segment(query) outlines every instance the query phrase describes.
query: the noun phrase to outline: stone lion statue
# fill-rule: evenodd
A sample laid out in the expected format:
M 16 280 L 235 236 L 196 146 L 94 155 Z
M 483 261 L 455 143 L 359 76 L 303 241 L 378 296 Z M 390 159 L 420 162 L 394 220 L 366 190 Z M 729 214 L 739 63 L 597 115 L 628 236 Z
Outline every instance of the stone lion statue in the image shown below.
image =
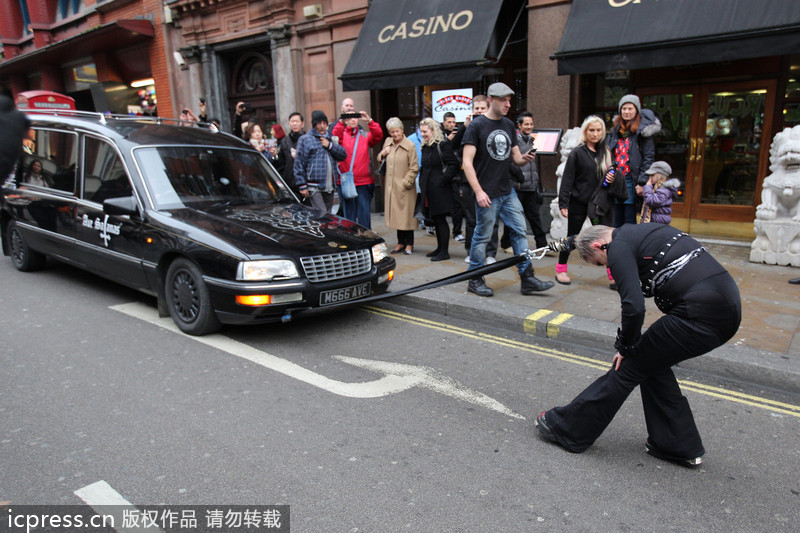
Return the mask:
M 578 146 L 580 141 L 580 127 L 575 127 L 564 132 L 560 143 L 559 150 L 561 161 L 556 170 L 557 182 L 557 191 L 560 190 L 561 182 L 567 159 L 572 150 Z M 567 219 L 562 217 L 558 205 L 558 194 L 556 198 L 551 201 L 550 208 L 552 219 L 550 230 L 550 234 L 553 239 L 559 239 L 567 236 Z
M 800 266 L 800 126 L 785 129 L 776 135 L 770 149 L 770 175 L 765 178 L 762 185 L 761 204 L 757 207 L 754 228 L 756 237 L 751 246 L 750 261 L 771 264 Z
M 772 220 L 787 217 L 796 222 L 800 222 L 800 125 L 793 128 L 786 128 L 775 136 L 770 151 L 770 169 L 772 173 L 764 179 L 762 186 L 761 204 L 757 207 L 756 218 L 764 220 Z

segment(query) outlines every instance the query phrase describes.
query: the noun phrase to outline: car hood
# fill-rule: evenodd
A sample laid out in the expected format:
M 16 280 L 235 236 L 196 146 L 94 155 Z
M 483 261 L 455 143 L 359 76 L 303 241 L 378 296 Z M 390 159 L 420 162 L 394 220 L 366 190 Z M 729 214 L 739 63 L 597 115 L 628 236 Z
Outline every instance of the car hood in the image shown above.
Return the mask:
M 367 248 L 383 240 L 378 234 L 351 221 L 295 203 L 270 205 L 256 204 L 230 206 L 192 207 L 168 211 L 172 217 L 234 246 L 249 256 L 270 256 L 276 254 L 302 256 L 324 254 Z

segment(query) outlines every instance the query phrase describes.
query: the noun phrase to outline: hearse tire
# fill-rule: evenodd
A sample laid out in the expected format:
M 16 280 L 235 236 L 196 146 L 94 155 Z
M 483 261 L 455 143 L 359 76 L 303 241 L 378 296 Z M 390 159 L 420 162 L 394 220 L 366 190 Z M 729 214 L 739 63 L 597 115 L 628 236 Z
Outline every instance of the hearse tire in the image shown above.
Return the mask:
M 210 295 L 199 268 L 192 262 L 184 258 L 178 258 L 171 263 L 167 271 L 165 281 L 165 297 L 170 316 L 179 328 L 186 334 L 200 336 L 216 332 L 222 327 L 212 307 Z
M 8 248 L 9 254 L 13 264 L 19 271 L 28 272 L 37 270 L 44 267 L 46 260 L 46 256 L 31 249 L 22 233 L 16 223 L 12 221 L 9 224 L 7 231 Z

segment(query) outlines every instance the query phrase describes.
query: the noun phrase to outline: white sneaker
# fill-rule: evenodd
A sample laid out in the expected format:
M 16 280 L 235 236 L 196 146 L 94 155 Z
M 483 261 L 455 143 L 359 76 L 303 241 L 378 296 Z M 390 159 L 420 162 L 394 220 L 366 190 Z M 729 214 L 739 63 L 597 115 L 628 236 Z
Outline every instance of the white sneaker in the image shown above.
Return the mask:
M 485 264 L 490 265 L 488 264 L 493 264 L 497 262 L 495 257 L 487 257 L 485 261 Z
M 467 256 L 464 258 L 464 262 L 468 264 L 470 263 L 470 258 L 471 257 Z
M 465 239 L 462 234 L 457 234 L 459 235 L 454 236 L 453 240 L 456 242 L 464 242 Z

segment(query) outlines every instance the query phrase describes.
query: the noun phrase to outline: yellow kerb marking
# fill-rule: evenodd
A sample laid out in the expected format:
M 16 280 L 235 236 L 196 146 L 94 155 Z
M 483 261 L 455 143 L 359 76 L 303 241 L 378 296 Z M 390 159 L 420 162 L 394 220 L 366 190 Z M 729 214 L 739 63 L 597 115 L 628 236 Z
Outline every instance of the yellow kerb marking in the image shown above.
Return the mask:
M 560 332 L 559 326 L 574 315 L 566 313 L 561 313 L 547 324 L 547 336 L 550 338 L 554 338 L 558 336 Z
M 524 323 L 524 331 L 531 334 L 535 333 L 536 327 L 536 323 L 543 318 L 553 313 L 553 311 L 542 309 L 525 318 Z

